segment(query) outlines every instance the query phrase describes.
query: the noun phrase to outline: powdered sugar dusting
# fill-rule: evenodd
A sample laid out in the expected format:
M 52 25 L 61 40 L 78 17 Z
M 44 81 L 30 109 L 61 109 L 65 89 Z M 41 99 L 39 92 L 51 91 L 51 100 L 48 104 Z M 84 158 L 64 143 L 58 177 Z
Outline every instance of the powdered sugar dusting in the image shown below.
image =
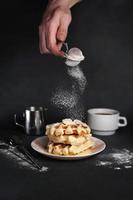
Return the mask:
M 85 89 L 87 82 L 87 80 L 83 72 L 79 66 L 75 66 L 77 67 L 72 67 L 67 69 L 68 76 L 69 74 L 78 84 L 80 92 L 83 93 Z
M 61 109 L 66 108 L 68 108 L 69 109 L 74 107 L 77 103 L 77 96 L 72 89 L 72 91 L 64 91 L 60 88 L 57 88 L 55 92 L 52 97 L 51 102 L 57 106 L 57 107 Z
M 11 160 L 17 164 L 20 168 L 25 168 L 31 170 L 42 172 L 46 172 L 48 171 L 48 167 L 44 166 L 41 166 L 43 167 L 39 170 L 31 164 L 32 163 L 28 160 L 27 159 L 25 156 L 14 147 L 10 146 L 2 141 L 0 141 L 0 146 L 1 146 L 5 147 L 4 146 L 7 148 L 0 148 L 0 153 L 4 155 L 7 159 Z
M 124 150 L 118 150 L 120 151 L 116 150 L 114 151 L 116 152 L 112 153 L 112 156 L 114 159 L 118 164 L 118 165 L 127 164 L 132 164 L 133 160 L 133 153 L 131 152 L 127 149 L 122 149 Z
M 119 150 L 121 149 L 112 149 L 112 152 L 110 153 L 99 155 L 99 159 L 101 159 L 97 161 L 96 166 L 99 166 L 111 168 L 115 170 L 120 170 L 124 168 L 126 169 L 130 169 L 133 168 L 133 152 L 128 149 L 124 148 L 123 149 Z
M 51 102 L 52 104 L 63 111 L 67 117 L 74 119 L 77 118 L 75 119 L 83 120 L 84 118 L 84 108 L 81 102 L 81 98 L 83 94 L 86 87 L 87 81 L 87 80 L 83 72 L 79 66 L 74 66 L 76 67 L 67 67 L 67 74 L 71 77 L 72 81 L 72 84 L 70 89 L 65 90 L 61 87 L 57 88 L 56 89 L 54 93 L 52 93 Z

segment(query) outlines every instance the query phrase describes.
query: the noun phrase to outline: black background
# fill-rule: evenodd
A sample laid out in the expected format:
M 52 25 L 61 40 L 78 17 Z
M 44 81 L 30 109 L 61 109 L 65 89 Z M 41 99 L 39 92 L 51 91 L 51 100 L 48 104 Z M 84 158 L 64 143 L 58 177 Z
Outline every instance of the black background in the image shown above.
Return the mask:
M 132 18 L 133 18 L 132 9 L 132 1 L 117 0 L 109 1 L 105 1 L 85 1 L 75 6 L 72 10 L 73 21 L 70 27 L 67 40 L 71 47 L 76 46 L 81 48 L 86 58 L 84 62 L 80 64 L 87 78 L 88 83 L 82 99 L 85 110 L 92 107 L 110 107 L 120 110 L 122 114 L 127 116 L 130 125 L 132 122 L 132 117 L 133 113 L 132 108 L 133 92 L 132 94 L 133 84 L 132 76 L 133 72 L 133 58 L 132 54 L 133 50 L 133 41 L 132 37 L 133 33 Z M 41 17 L 46 5 L 47 1 L 30 1 L 22 0 L 16 1 L 2 3 L 1 8 L 1 12 L 0 63 L 0 125 L 6 124 L 8 126 L 13 125 L 12 117 L 14 113 L 20 113 L 24 110 L 26 106 L 33 105 L 43 105 L 49 108 L 49 121 L 56 121 L 63 118 L 63 114 L 50 104 L 50 100 L 52 93 L 55 89 L 57 87 L 64 84 L 64 87 L 69 89 L 71 84 L 68 76 L 66 73 L 66 69 L 62 59 L 57 58 L 51 55 L 40 55 L 38 45 L 38 27 Z
M 71 47 L 76 46 L 81 48 L 86 58 L 84 62 L 82 62 L 81 66 L 87 78 L 88 84 L 82 98 L 82 102 L 86 111 L 90 107 L 108 107 L 120 110 L 121 114 L 127 117 L 128 121 L 128 127 L 120 135 L 111 137 L 111 146 L 121 144 L 122 148 L 126 140 L 126 145 L 132 147 L 132 140 L 130 140 L 132 132 L 133 100 L 133 30 L 133 9 L 131 0 L 94 0 L 86 1 L 85 0 L 81 3 L 76 5 L 72 10 L 73 19 L 69 31 L 67 40 Z M 6 129 L 8 129 L 8 134 L 14 128 L 13 119 L 13 114 L 22 112 L 26 106 L 33 105 L 40 105 L 48 107 L 49 111 L 49 122 L 53 122 L 61 119 L 65 117 L 57 108 L 51 105 L 50 100 L 53 90 L 63 84 L 65 88 L 70 87 L 71 83 L 62 60 L 51 55 L 40 55 L 38 45 L 38 26 L 47 2 L 42 0 L 14 0 L 10 1 L 1 2 L 0 11 L 0 121 L 1 133 L 7 134 Z M 2 192 L 0 200 L 17 199 L 23 200 L 28 199 L 65 199 L 75 197 L 78 199 L 109 199 L 132 199 L 132 173 L 110 171 L 107 169 L 102 170 L 94 167 L 88 160 L 81 161 L 73 163 L 61 162 L 46 159 L 45 162 L 47 162 L 50 168 L 50 174 L 42 175 L 31 172 L 23 171 L 23 172 L 3 157 L 1 157 L 1 166 L 2 176 L 0 179 Z M 42 159 L 38 154 L 34 155 Z

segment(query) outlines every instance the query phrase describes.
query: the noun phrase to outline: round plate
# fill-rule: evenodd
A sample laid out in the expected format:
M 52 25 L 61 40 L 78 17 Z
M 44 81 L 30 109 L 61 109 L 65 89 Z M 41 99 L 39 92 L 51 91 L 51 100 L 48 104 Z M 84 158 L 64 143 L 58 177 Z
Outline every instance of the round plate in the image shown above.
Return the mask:
M 94 142 L 94 143 L 93 147 L 90 148 L 84 151 L 79 154 L 75 155 L 71 155 L 65 156 L 52 154 L 47 152 L 48 137 L 46 136 L 41 137 L 37 138 L 31 142 L 31 147 L 36 151 L 42 154 L 51 158 L 63 160 L 74 160 L 86 158 L 92 156 L 101 152 L 105 149 L 106 145 L 103 141 L 95 137 L 92 137 L 92 138 Z

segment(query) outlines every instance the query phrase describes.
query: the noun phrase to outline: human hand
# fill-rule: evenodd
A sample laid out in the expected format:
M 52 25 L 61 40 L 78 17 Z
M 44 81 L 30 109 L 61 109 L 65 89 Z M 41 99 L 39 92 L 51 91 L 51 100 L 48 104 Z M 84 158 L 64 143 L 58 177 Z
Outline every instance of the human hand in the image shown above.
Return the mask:
M 69 6 L 62 1 L 61 2 L 58 0 L 56 4 L 55 1 L 53 1 L 49 3 L 43 16 L 42 21 L 39 27 L 39 43 L 40 53 L 43 54 L 47 53 L 51 53 L 57 56 L 63 57 L 65 52 L 61 51 L 62 46 L 66 39 L 68 31 L 68 28 L 71 21 L 71 12 Z

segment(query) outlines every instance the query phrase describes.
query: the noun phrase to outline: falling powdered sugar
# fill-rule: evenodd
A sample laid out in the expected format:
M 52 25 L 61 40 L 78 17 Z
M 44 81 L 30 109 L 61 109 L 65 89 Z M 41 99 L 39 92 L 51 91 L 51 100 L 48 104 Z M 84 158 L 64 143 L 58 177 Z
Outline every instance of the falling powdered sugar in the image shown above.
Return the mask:
M 67 67 L 67 73 L 71 79 L 72 81 L 71 88 L 64 91 L 61 87 L 56 89 L 55 93 L 52 94 L 51 103 L 57 107 L 57 108 L 62 110 L 60 111 L 66 115 L 65 117 L 68 117 L 74 119 L 84 120 L 84 108 L 81 101 L 81 97 L 84 92 L 87 82 L 87 80 L 83 72 L 79 66 L 79 63 L 84 60 L 85 56 L 84 58 L 82 51 L 79 48 L 75 47 L 69 49 L 67 43 L 64 43 L 65 47 L 66 47 L 65 58 L 65 63 Z
M 72 83 L 71 88 L 66 90 L 64 90 L 61 86 L 60 88 L 56 88 L 55 92 L 52 94 L 51 103 L 59 109 L 61 109 L 66 116 L 67 117 L 74 119 L 76 118 L 80 120 L 83 120 L 84 118 L 84 108 L 81 101 L 81 97 L 83 94 L 86 87 L 87 81 L 87 80 L 83 72 L 79 66 L 71 67 L 67 66 L 67 74 L 71 77 Z
M 125 148 L 123 149 L 112 149 L 112 152 L 107 154 L 103 154 L 99 156 L 100 160 L 97 161 L 96 166 L 101 166 L 111 168 L 115 170 L 120 170 L 124 168 L 127 169 L 131 169 L 133 166 L 133 152 L 132 152 L 129 150 Z
M 77 67 L 68 67 L 67 70 L 68 75 L 70 76 L 78 83 L 79 89 L 82 95 L 83 91 L 84 92 L 87 82 L 87 80 L 83 72 L 79 66 L 75 66 Z
M 57 107 L 62 109 L 65 108 L 73 108 L 77 103 L 77 95 L 73 92 L 75 91 L 69 92 L 71 91 L 64 91 L 60 88 L 57 88 L 51 99 L 51 102 L 57 106 Z

